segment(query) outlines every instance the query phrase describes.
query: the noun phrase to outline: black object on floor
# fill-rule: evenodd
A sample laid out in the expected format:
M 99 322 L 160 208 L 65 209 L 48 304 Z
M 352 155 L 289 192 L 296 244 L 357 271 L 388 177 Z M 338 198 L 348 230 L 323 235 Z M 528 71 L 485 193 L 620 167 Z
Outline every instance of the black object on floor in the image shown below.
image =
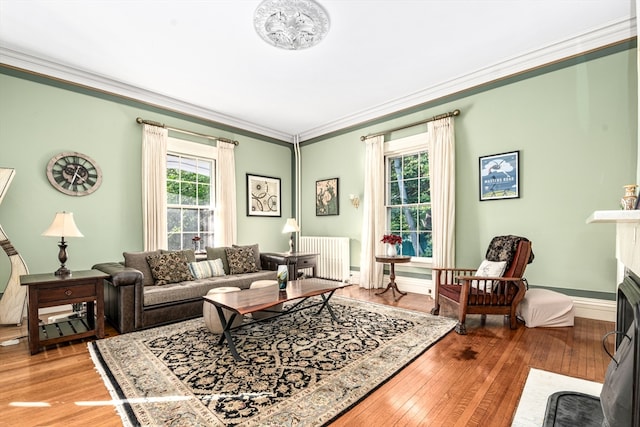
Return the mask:
M 561 391 L 553 394 L 548 398 L 543 427 L 601 427 L 604 417 L 599 397 L 578 392 L 568 391 Z

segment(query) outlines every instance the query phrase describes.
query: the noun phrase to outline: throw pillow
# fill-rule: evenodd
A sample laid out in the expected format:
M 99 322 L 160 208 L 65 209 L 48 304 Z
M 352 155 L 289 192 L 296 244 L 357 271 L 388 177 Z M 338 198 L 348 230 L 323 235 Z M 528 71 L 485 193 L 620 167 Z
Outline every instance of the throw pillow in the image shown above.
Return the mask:
M 226 248 L 227 259 L 229 264 L 230 274 L 236 274 L 249 273 L 259 271 L 256 265 L 253 247 L 237 247 L 235 248 Z
M 196 262 L 195 253 L 194 249 L 187 249 L 174 251 L 170 251 L 162 249 L 161 252 L 163 254 L 174 252 L 180 253 L 184 255 L 187 262 L 187 263 L 192 262 Z
M 502 277 L 505 270 L 507 262 L 503 261 L 495 262 L 497 261 L 489 261 L 484 259 L 475 274 L 475 276 L 482 277 Z M 494 281 L 491 283 L 487 281 L 479 281 L 473 280 L 471 284 L 472 288 L 477 288 L 485 292 L 491 293 L 493 287 L 497 281 Z
M 171 283 L 175 283 L 194 279 L 193 275 L 190 272 L 184 254 L 177 252 L 173 252 L 164 254 L 147 256 L 147 260 L 156 285 L 163 285 Z
M 207 260 L 199 262 L 191 262 L 187 264 L 191 273 L 196 279 L 201 279 L 205 278 L 223 276 L 225 275 L 224 268 L 222 261 L 220 258 L 213 260 Z
M 252 248 L 255 260 L 255 263 L 259 271 L 261 267 L 261 260 L 260 255 L 259 244 L 254 244 L 252 245 L 242 245 L 244 246 L 236 245 L 232 245 L 233 248 Z
M 136 252 L 124 252 L 123 255 L 125 263 L 125 267 L 133 268 L 139 271 L 143 274 L 143 286 L 150 286 L 154 285 L 154 278 L 152 274 L 151 270 L 147 261 L 147 257 L 153 255 L 158 255 L 162 252 L 159 250 L 154 251 Z

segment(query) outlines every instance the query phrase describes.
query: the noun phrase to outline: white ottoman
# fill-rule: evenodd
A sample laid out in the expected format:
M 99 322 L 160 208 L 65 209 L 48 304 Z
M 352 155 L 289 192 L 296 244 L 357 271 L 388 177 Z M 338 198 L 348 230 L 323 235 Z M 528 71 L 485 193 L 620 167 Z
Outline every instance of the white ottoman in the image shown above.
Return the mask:
M 205 301 L 203 307 L 203 318 L 208 329 L 212 332 L 218 334 L 222 334 L 223 330 L 216 307 L 211 303 Z M 207 295 L 230 292 L 237 292 L 241 290 L 239 287 L 218 287 L 210 290 Z M 238 326 L 243 322 L 243 316 L 238 315 L 237 314 L 232 324 L 232 328 Z M 224 317 L 228 320 L 233 313 L 229 310 L 223 309 Z
M 525 297 L 519 305 L 516 312 L 517 316 L 522 319 L 527 327 L 562 327 L 574 325 L 574 308 L 572 299 L 568 296 L 557 292 L 545 289 L 530 289 L 525 293 Z
M 260 311 L 252 313 L 252 317 L 257 320 L 270 318 L 278 314 L 276 313 L 282 311 L 282 304 L 279 304 L 270 308 L 269 307 L 269 311 Z M 274 287 L 274 293 L 279 292 L 278 281 L 276 280 L 259 280 L 254 282 L 250 285 L 250 289 L 264 288 L 269 287 Z

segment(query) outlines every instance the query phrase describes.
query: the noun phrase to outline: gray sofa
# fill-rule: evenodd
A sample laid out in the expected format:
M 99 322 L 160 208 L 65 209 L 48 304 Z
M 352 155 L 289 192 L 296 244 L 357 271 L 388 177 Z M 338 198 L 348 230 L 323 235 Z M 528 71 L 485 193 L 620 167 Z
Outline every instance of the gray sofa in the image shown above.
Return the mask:
M 144 252 L 124 252 L 124 261 L 100 263 L 93 266 L 93 269 L 102 271 L 110 276 L 104 287 L 104 306 L 106 318 L 120 333 L 124 333 L 202 316 L 203 296 L 213 288 L 230 286 L 248 289 L 253 282 L 259 280 L 276 280 L 276 271 L 268 270 L 270 266 L 256 245 L 214 248 L 206 247 L 207 256 L 205 260 L 197 261 L 193 250 L 171 252 L 163 250 Z M 201 274 L 200 269 L 212 265 L 215 272 L 220 273 L 215 266 L 223 267 L 224 275 L 199 278 L 188 273 L 184 273 L 184 269 Z M 168 279 L 162 276 L 162 267 L 173 277 Z M 166 264 L 177 260 L 177 264 Z M 182 274 L 172 274 L 179 270 Z M 207 261 L 211 263 L 199 264 Z

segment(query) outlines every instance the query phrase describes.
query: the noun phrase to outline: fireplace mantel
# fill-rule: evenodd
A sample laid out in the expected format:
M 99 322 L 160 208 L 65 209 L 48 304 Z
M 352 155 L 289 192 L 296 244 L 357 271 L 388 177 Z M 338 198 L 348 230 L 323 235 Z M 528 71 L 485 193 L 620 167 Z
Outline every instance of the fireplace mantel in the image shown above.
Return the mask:
M 616 258 L 627 268 L 632 271 L 637 275 L 640 275 L 640 210 L 603 210 L 601 211 L 596 211 L 585 221 L 589 224 L 594 223 L 616 223 Z

